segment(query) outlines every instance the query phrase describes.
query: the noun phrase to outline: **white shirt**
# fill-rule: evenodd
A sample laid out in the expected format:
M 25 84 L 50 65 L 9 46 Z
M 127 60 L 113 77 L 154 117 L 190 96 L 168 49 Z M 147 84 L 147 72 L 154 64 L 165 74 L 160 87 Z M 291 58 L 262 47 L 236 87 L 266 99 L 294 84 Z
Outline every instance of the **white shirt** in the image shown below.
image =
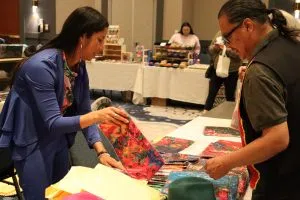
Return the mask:
M 169 43 L 176 43 L 184 47 L 188 47 L 189 46 L 194 47 L 194 49 L 195 53 L 200 54 L 200 50 L 201 48 L 200 44 L 199 39 L 196 35 L 192 34 L 190 34 L 187 36 L 185 36 L 180 33 L 175 33 L 171 38 L 169 41 Z

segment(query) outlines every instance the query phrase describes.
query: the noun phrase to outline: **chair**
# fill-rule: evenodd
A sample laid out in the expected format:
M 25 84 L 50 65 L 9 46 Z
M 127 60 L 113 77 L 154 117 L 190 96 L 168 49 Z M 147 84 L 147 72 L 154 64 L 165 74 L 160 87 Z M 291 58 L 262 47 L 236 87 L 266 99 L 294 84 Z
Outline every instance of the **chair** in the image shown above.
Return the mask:
M 209 55 L 210 54 L 206 54 L 200 53 L 199 57 L 201 65 L 202 64 L 210 64 L 211 59 Z
M 22 200 L 23 199 L 18 181 L 16 177 L 16 173 L 14 169 L 13 161 L 11 159 L 11 153 L 9 148 L 0 148 L 0 161 L 1 159 L 0 166 L 0 181 L 7 184 L 12 185 L 14 185 L 17 195 L 18 199 Z M 5 179 L 9 178 L 12 177 L 13 181 L 13 182 L 6 181 Z
M 204 54 L 208 54 L 209 53 L 208 50 L 210 43 L 211 45 L 211 40 L 200 40 L 201 48 L 201 52 L 200 53 Z

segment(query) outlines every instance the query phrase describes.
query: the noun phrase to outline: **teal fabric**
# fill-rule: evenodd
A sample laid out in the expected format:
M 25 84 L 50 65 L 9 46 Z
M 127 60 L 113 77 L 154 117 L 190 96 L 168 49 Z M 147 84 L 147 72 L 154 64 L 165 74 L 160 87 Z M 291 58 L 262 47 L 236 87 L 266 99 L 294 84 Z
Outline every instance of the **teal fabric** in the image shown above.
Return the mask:
M 171 183 L 169 187 L 168 200 L 216 200 L 214 192 L 214 188 L 212 183 L 209 181 L 202 178 L 196 177 L 184 177 L 186 178 L 181 178 L 176 180 Z

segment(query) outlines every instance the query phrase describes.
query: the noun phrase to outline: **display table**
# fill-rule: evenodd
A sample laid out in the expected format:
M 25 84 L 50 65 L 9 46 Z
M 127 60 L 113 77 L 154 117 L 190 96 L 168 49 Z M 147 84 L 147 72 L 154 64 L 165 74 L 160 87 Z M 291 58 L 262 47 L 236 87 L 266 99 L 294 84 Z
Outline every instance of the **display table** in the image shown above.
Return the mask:
M 166 99 L 170 99 L 198 104 L 204 104 L 208 93 L 208 88 L 209 80 L 204 77 L 205 73 L 205 70 L 199 69 L 188 69 L 190 68 L 182 69 L 178 69 L 162 67 L 156 67 L 144 66 L 143 89 L 143 97 L 156 97 Z
M 21 61 L 23 58 L 0 58 L 0 63 L 8 63 Z
M 177 129 L 169 134 L 168 136 L 186 139 L 192 140 L 196 141 L 193 144 L 179 153 L 193 155 L 199 155 L 211 142 L 215 142 L 218 140 L 223 139 L 231 141 L 241 142 L 241 138 L 233 137 L 225 137 L 209 136 L 205 136 L 202 134 L 205 126 L 219 126 L 230 127 L 232 114 L 235 106 L 235 102 L 223 102 L 223 103 L 209 111 L 205 115 L 198 117 Z M 242 199 L 245 200 L 251 200 L 252 194 L 252 190 L 249 185 L 244 196 Z
M 176 137 L 186 139 L 193 140 L 196 142 L 188 148 L 182 151 L 181 153 L 193 155 L 199 155 L 204 149 L 207 146 L 212 142 L 214 142 L 220 139 L 220 137 L 214 136 L 205 136 L 202 134 L 205 126 L 219 126 L 230 127 L 232 114 L 235 106 L 235 102 L 228 102 L 226 101 L 209 111 L 204 115 L 196 118 L 172 132 L 168 136 Z M 226 137 L 225 139 L 227 140 L 241 142 L 241 138 L 233 137 Z
M 193 155 L 200 155 L 203 150 L 211 143 L 220 140 L 220 137 L 216 136 L 207 136 L 203 135 L 204 127 L 207 126 L 211 126 L 230 127 L 231 120 L 227 119 L 214 118 L 208 117 L 204 117 L 200 116 L 191 121 L 172 132 L 168 135 L 167 136 L 185 139 L 192 140 L 195 142 L 189 147 L 180 152 L 180 153 L 184 154 Z M 222 137 L 221 139 L 224 139 L 230 141 L 237 142 L 241 142 L 241 138 L 235 137 L 225 137 L 227 138 Z
M 204 77 L 205 71 L 205 67 L 202 69 L 178 69 L 162 67 L 145 66 L 141 64 L 120 63 L 98 62 L 88 62 L 87 67 L 90 83 L 90 88 L 95 89 L 101 89 L 123 91 L 134 91 L 133 103 L 138 104 L 144 103 L 144 97 L 155 97 L 163 99 L 170 99 L 187 102 L 198 104 L 204 104 L 208 93 L 208 88 L 209 80 Z
M 99 62 L 87 62 L 87 72 L 88 70 L 90 88 L 97 89 L 111 90 L 124 91 L 134 91 L 135 84 L 138 71 L 142 66 L 141 64 L 121 63 Z

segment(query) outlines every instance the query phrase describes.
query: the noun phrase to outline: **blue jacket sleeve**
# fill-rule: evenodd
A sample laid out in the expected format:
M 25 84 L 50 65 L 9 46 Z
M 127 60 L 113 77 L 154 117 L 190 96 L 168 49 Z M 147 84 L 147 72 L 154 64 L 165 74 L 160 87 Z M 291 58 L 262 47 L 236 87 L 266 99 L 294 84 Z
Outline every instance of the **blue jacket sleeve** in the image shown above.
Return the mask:
M 89 91 L 89 81 L 88 76 L 85 65 L 84 65 L 82 66 L 81 66 L 80 70 L 82 70 L 82 80 L 77 80 L 82 84 L 82 88 L 80 96 L 81 96 L 79 105 L 77 109 L 78 109 L 78 113 L 81 115 L 91 112 L 90 96 Z M 100 131 L 96 124 L 83 129 L 83 133 L 87 141 L 90 148 L 92 148 L 93 144 L 98 141 L 101 141 L 101 138 L 99 132 Z
M 26 67 L 26 71 L 24 73 L 24 78 L 29 90 L 31 93 L 39 113 L 50 133 L 57 134 L 61 134 L 73 132 L 80 130 L 80 116 L 68 117 L 63 117 L 60 110 L 58 103 L 57 95 L 55 91 L 55 80 L 59 78 L 54 69 L 55 68 L 54 64 L 49 61 L 43 61 L 33 64 L 33 62 L 30 63 L 31 66 Z

